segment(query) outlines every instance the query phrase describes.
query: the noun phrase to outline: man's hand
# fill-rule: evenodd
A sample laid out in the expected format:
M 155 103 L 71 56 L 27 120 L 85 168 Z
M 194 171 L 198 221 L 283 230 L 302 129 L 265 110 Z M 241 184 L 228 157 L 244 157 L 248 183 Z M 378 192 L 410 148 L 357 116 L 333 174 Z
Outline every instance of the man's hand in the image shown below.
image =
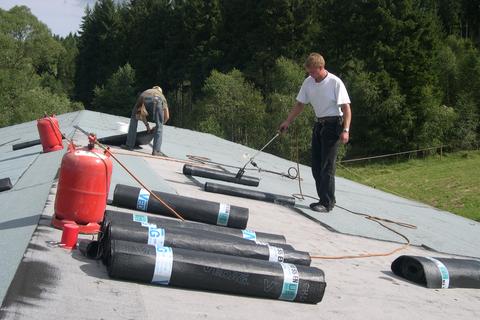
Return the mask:
M 285 120 L 287 121 L 281 122 L 283 123 L 279 126 L 278 130 L 280 133 L 284 133 L 288 128 L 290 124 L 289 121 Z
M 349 139 L 349 132 L 347 132 L 343 131 L 340 136 L 340 140 L 342 144 L 344 144 L 348 143 Z

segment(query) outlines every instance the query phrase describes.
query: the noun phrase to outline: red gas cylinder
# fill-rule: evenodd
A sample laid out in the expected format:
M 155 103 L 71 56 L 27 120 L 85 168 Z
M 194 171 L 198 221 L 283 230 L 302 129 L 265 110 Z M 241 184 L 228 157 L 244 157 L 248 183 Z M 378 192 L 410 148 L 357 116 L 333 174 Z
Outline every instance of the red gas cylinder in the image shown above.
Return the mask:
M 57 120 L 54 115 L 50 116 L 46 116 L 43 118 L 37 120 L 37 126 L 40 138 L 44 153 L 55 151 L 63 149 L 62 139 L 62 135 L 59 128 L 59 124 Z
M 98 232 L 100 228 L 98 223 L 103 220 L 110 184 L 112 172 L 112 162 L 109 156 L 102 151 L 98 149 L 93 148 L 95 137 L 89 136 L 90 143 L 88 147 L 79 148 L 75 148 L 73 144 L 69 144 L 68 151 L 64 156 L 62 160 L 55 202 L 55 213 L 52 219 L 52 224 L 58 228 L 63 228 L 63 225 L 69 223 L 78 223 L 80 233 L 94 233 Z

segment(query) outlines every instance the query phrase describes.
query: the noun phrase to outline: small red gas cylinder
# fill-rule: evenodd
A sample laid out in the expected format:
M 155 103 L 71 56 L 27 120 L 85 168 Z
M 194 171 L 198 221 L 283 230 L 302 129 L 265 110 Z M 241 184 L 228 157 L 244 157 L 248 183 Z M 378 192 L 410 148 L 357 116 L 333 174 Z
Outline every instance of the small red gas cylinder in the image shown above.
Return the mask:
M 62 135 L 59 128 L 59 124 L 57 118 L 53 115 L 51 116 L 46 116 L 43 118 L 37 120 L 37 127 L 39 134 L 44 153 L 55 151 L 63 149 L 62 139 Z
M 105 209 L 109 190 L 112 172 L 112 162 L 109 155 L 107 155 L 101 150 L 94 148 L 95 136 L 89 136 L 90 143 L 88 147 L 76 148 L 73 144 L 69 144 L 68 151 L 63 157 L 60 169 L 59 179 L 55 202 L 55 213 L 52 219 L 52 224 L 58 228 L 63 228 L 63 224 L 74 223 L 79 224 L 79 233 L 94 233 L 98 232 L 100 228 L 99 224 L 103 219 Z

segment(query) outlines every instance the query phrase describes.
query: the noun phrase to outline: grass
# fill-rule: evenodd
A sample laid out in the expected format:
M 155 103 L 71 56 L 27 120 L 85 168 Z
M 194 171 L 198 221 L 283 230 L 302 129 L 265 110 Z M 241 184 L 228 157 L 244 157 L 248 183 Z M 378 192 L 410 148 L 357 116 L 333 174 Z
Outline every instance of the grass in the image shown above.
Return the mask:
M 337 175 L 404 197 L 416 200 L 453 213 L 475 220 L 480 222 L 480 151 L 470 151 L 446 154 L 441 157 L 437 155 L 422 159 L 407 160 L 399 162 L 391 161 L 387 163 L 365 163 L 345 166 L 337 165 Z

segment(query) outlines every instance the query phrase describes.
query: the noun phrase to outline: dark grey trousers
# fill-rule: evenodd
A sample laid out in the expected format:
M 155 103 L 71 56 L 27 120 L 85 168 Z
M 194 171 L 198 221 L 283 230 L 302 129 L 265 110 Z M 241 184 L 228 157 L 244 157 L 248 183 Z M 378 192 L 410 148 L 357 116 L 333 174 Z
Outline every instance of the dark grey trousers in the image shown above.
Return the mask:
M 335 173 L 336 167 L 335 163 L 340 142 L 339 138 L 343 128 L 342 124 L 343 120 L 340 116 L 326 121 L 316 122 L 313 129 L 312 138 L 312 173 L 315 180 L 317 192 L 320 204 L 331 210 L 335 205 Z
M 153 152 L 160 152 L 161 148 L 162 141 L 163 135 L 163 103 L 160 97 L 145 97 L 144 99 L 145 107 L 147 108 L 148 114 L 152 116 L 156 126 L 154 134 L 153 147 Z M 136 111 L 135 107 L 132 111 L 127 138 L 126 145 L 131 148 L 134 148 L 136 138 L 138 122 L 136 118 Z

